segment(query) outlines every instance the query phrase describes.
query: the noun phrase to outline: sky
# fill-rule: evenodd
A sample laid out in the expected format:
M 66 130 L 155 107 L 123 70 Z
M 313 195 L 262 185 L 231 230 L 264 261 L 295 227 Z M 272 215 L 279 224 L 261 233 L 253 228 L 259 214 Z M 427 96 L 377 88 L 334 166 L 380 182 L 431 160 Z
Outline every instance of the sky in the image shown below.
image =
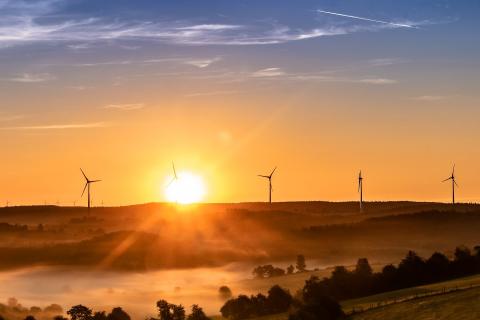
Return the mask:
M 479 140 L 480 64 L 480 2 L 457 0 L 321 0 L 280 1 L 276 0 L 177 0 L 173 1 L 137 0 L 48 0 L 44 1 L 0 0 L 0 139 L 2 143 L 0 200 L 12 204 L 83 204 L 86 199 L 80 197 L 84 182 L 79 167 L 92 179 L 103 179 L 92 187 L 93 204 L 120 205 L 165 200 L 165 187 L 172 175 L 172 160 L 178 171 L 189 171 L 202 178 L 206 186 L 205 202 L 267 201 L 268 182 L 256 176 L 278 167 L 273 180 L 273 201 L 308 200 L 357 200 L 357 174 L 363 170 L 365 200 L 387 200 L 450 201 L 451 185 L 440 182 L 449 176 L 455 162 L 459 201 L 470 202 L 480 201 L 480 152 L 476 145 Z

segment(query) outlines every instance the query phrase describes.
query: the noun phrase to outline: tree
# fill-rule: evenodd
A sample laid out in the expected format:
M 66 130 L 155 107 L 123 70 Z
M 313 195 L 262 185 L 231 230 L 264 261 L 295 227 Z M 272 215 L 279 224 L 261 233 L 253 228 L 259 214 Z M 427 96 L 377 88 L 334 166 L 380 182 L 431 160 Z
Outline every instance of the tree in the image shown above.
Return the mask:
M 268 292 L 267 300 L 268 306 L 270 311 L 274 313 L 279 313 L 284 312 L 288 310 L 292 303 L 293 299 L 290 293 L 279 286 L 275 284 Z
M 298 255 L 297 258 L 296 262 L 296 266 L 297 272 L 305 272 L 306 270 L 306 266 L 305 257 L 302 255 Z
M 223 300 L 227 300 L 231 298 L 232 297 L 232 293 L 231 289 L 227 286 L 221 286 L 219 289 L 219 297 Z
M 251 312 L 251 307 L 252 303 L 249 297 L 245 295 L 239 295 L 237 298 L 228 300 L 222 307 L 220 311 L 223 317 L 232 319 L 234 320 L 245 319 L 249 317 Z
M 115 307 L 117 308 L 113 308 L 110 314 L 108 314 L 107 319 L 108 320 L 131 320 L 130 316 L 120 307 Z
M 67 311 L 67 313 L 71 318 L 71 320 L 91 320 L 92 318 L 92 310 L 82 305 L 76 305 L 71 308 L 71 309 Z
M 25 317 L 25 320 L 36 320 L 34 316 L 30 315 L 29 315 Z
M 330 297 L 325 292 L 325 282 L 320 281 L 318 277 L 313 276 L 308 280 L 307 280 L 302 290 L 302 303 L 293 313 L 289 315 L 289 320 L 335 320 L 344 316 L 344 314 L 339 303 Z
M 426 261 L 426 265 L 428 272 L 430 282 L 431 281 L 438 281 L 443 280 L 449 277 L 450 271 L 450 262 L 448 258 L 444 254 L 436 252 Z
M 409 251 L 404 259 L 400 263 L 398 267 L 398 271 L 399 281 L 402 285 L 402 287 L 407 287 L 422 284 L 426 282 L 426 264 L 424 260 L 420 257 L 413 251 Z
M 372 274 L 372 269 L 369 263 L 368 259 L 364 258 L 359 258 L 361 259 L 358 259 L 355 270 L 355 274 L 358 276 L 365 277 L 370 277 Z
M 185 320 L 185 310 L 183 306 L 181 305 L 176 305 L 172 304 L 171 306 L 172 310 L 172 320 Z
M 291 266 L 288 266 L 286 271 L 288 275 L 289 273 L 289 275 L 292 274 L 293 274 L 294 270 L 295 269 L 293 265 L 289 265 Z
M 171 320 L 173 319 L 170 308 L 170 304 L 165 300 L 161 300 L 157 301 L 157 307 L 159 311 L 159 320 Z
M 188 315 L 187 320 L 211 320 L 209 319 L 211 318 L 207 317 L 202 308 L 195 304 L 193 305 L 192 306 L 191 313 L 192 314 Z
M 107 320 L 107 316 L 105 311 L 98 311 L 100 312 L 95 312 L 92 319 L 95 320 Z

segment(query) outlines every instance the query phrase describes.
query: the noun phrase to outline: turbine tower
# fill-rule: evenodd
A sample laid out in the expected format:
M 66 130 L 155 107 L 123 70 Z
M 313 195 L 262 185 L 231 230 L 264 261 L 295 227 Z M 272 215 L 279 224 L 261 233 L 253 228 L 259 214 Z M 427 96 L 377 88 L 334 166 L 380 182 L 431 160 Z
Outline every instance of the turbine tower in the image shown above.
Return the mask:
M 455 204 L 455 187 L 458 187 L 458 185 L 456 181 L 455 174 L 455 165 L 453 165 L 453 167 L 452 172 L 450 177 L 442 181 L 443 182 L 447 182 L 445 181 L 451 180 L 452 182 L 452 204 Z
M 358 178 L 358 191 L 360 196 L 359 203 L 360 211 L 362 214 L 363 210 L 363 179 L 361 170 L 360 170 Z
M 81 171 L 86 181 L 81 197 L 83 197 L 84 194 L 86 189 L 88 189 L 88 193 L 87 191 L 88 197 L 88 214 L 90 214 L 91 200 L 90 189 L 90 185 L 93 183 L 99 182 L 102 180 L 89 180 L 88 178 L 82 169 L 80 168 Z
M 257 175 L 260 177 L 265 178 L 269 180 L 269 203 L 272 203 L 272 193 L 273 189 L 272 184 L 272 177 L 275 172 L 277 167 L 275 167 L 268 177 L 267 175 Z

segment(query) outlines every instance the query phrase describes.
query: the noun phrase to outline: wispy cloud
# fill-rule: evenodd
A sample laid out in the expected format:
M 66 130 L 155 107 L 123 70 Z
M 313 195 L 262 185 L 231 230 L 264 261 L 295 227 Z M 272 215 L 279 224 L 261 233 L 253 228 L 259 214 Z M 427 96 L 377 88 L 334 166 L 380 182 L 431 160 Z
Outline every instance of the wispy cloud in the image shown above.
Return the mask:
M 111 109 L 127 111 L 138 110 L 144 108 L 144 104 L 142 103 L 136 103 L 134 104 L 113 104 L 107 105 L 102 108 L 107 109 Z
M 45 125 L 27 126 L 2 127 L 1 130 L 54 130 L 77 129 L 100 128 L 111 126 L 106 122 L 94 122 L 94 123 L 60 124 Z
M 286 74 L 281 68 L 273 67 L 272 68 L 268 68 L 262 69 L 257 71 L 252 74 L 253 77 L 277 77 L 286 75 Z
M 204 24 L 193 24 L 186 21 L 165 21 L 161 22 L 151 21 L 128 20 L 120 18 L 114 20 L 105 18 L 73 16 L 57 10 L 65 0 L 37 1 L 25 1 L 17 0 L 0 2 L 0 7 L 3 11 L 2 18 L 0 22 L 0 47 L 11 46 L 24 43 L 41 42 L 65 42 L 70 49 L 79 50 L 88 48 L 93 44 L 115 40 L 146 40 L 172 44 L 193 45 L 251 45 L 274 44 L 366 31 L 376 31 L 386 27 L 395 27 L 416 28 L 415 23 L 405 24 L 372 19 L 326 11 L 317 11 L 320 13 L 346 17 L 353 19 L 373 22 L 373 25 L 353 25 L 338 27 L 327 25 L 319 25 L 315 27 L 306 29 L 257 21 L 253 21 L 244 25 L 216 23 Z
M 5 122 L 19 120 L 25 118 L 25 115 L 17 114 L 8 114 L 0 113 L 0 122 Z
M 371 84 L 378 85 L 385 85 L 394 84 L 398 83 L 398 81 L 393 79 L 383 78 L 366 78 L 358 80 L 359 83 Z
M 36 83 L 50 81 L 55 79 L 56 78 L 52 75 L 48 73 L 32 74 L 34 73 L 25 73 L 17 75 L 16 75 L 6 80 L 8 80 L 13 82 L 28 83 Z
M 414 100 L 428 102 L 432 102 L 439 101 L 447 99 L 447 97 L 446 96 L 434 95 L 422 95 L 424 96 L 413 97 L 412 99 Z
M 369 66 L 374 67 L 380 67 L 393 65 L 406 62 L 406 60 L 398 58 L 379 58 L 375 59 L 372 59 L 368 61 Z
M 332 15 L 343 17 L 360 20 L 377 23 L 389 25 L 394 27 L 413 28 L 419 28 L 416 26 L 411 24 L 401 23 L 396 23 L 387 21 L 372 19 L 369 18 L 350 15 L 340 13 L 321 10 L 318 10 L 319 13 L 327 14 Z
M 219 57 L 214 57 L 216 58 L 208 59 L 189 60 L 187 60 L 183 63 L 190 65 L 200 68 L 205 68 L 216 62 L 221 60 L 221 58 Z
M 237 29 L 243 28 L 243 26 L 237 25 L 214 24 L 213 24 L 204 24 L 200 25 L 195 25 L 184 27 L 180 27 L 176 29 L 179 30 L 184 30 L 203 31 L 219 31 Z
M 204 92 L 200 92 L 188 94 L 185 96 L 189 98 L 200 97 L 214 96 L 223 95 L 228 95 L 238 93 L 238 91 L 232 90 L 223 90 L 225 91 L 220 91 Z

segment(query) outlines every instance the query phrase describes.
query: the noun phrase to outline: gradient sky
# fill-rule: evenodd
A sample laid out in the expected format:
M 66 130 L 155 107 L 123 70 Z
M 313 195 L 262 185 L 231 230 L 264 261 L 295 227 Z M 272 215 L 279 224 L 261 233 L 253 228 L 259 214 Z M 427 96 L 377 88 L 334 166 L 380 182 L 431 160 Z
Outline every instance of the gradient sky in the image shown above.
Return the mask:
M 80 166 L 92 177 L 105 180 L 93 187 L 93 202 L 114 205 L 164 200 L 163 188 L 174 160 L 178 170 L 187 170 L 202 175 L 208 187 L 207 201 L 262 201 L 267 199 L 267 184 L 255 174 L 266 174 L 277 164 L 278 170 L 274 180 L 274 200 L 356 200 L 356 174 L 363 169 L 366 200 L 394 200 L 398 199 L 450 201 L 450 185 L 439 182 L 449 175 L 453 162 L 457 165 L 459 201 L 480 201 L 480 125 L 480 37 L 480 1 L 433 0 L 281 1 L 276 0 L 200 1 L 54 0 L 42 1 L 0 0 L 0 139 L 2 143 L 0 199 L 14 204 L 51 203 L 71 204 L 80 200 L 83 183 Z

